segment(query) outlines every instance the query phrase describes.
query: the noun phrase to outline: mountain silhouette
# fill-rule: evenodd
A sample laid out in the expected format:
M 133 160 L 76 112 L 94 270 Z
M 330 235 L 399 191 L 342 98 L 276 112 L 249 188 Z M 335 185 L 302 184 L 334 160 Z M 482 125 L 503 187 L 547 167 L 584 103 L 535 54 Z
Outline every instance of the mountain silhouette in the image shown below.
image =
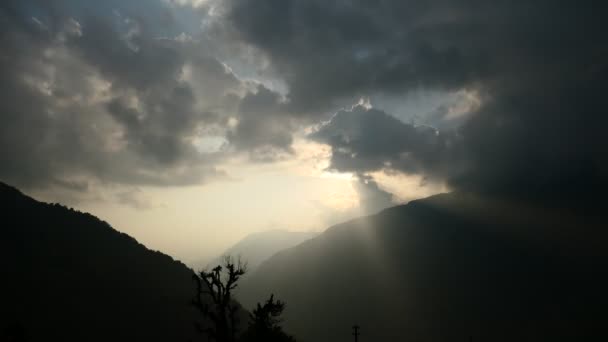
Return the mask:
M 131 237 L 115 230 L 106 223 L 89 214 L 79 212 L 61 205 L 41 203 L 0 182 L 0 207 L 2 211 L 2 225 L 0 242 L 2 275 L 0 317 L 0 340 L 55 341 L 188 341 L 202 338 L 194 329 L 194 322 L 201 317 L 190 304 L 195 292 L 191 270 L 183 264 L 162 253 L 148 249 Z
M 245 277 L 254 272 L 260 264 L 275 254 L 280 251 L 297 245 L 318 235 L 316 232 L 295 232 L 283 230 L 269 230 L 250 234 L 226 250 L 222 255 L 215 258 L 210 262 L 202 260 L 193 263 L 193 269 L 198 270 L 206 267 L 210 268 L 222 263 L 222 257 L 225 256 L 241 257 L 243 261 L 247 262 L 247 268 L 248 272 Z
M 455 193 L 439 195 L 382 211 L 376 215 L 357 219 L 331 227 L 324 233 L 295 247 L 278 253 L 262 264 L 242 285 L 239 300 L 249 307 L 264 293 L 272 292 L 288 304 L 284 315 L 286 329 L 303 341 L 351 341 L 351 325 L 360 324 L 360 341 L 468 341 L 470 336 L 476 341 L 509 341 L 606 340 L 605 322 L 608 295 L 606 238 L 604 214 L 557 206 L 545 207 L 531 203 L 514 202 Z

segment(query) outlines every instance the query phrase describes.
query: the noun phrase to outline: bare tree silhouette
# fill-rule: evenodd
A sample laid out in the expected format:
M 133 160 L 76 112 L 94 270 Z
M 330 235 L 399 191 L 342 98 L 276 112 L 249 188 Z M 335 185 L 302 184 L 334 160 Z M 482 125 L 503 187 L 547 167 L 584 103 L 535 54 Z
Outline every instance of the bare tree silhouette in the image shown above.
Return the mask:
M 239 257 L 236 261 L 230 256 L 225 256 L 222 265 L 218 265 L 210 271 L 203 270 L 193 276 L 197 286 L 196 295 L 192 302 L 195 307 L 201 312 L 205 321 L 196 324 L 199 331 L 207 335 L 210 340 L 221 342 L 234 342 L 238 341 L 249 342 L 263 341 L 268 342 L 295 342 L 294 338 L 286 334 L 280 326 L 280 317 L 285 307 L 285 303 L 279 300 L 275 300 L 273 294 L 263 305 L 258 302 L 257 306 L 249 316 L 250 320 L 247 329 L 242 335 L 238 337 L 238 313 L 241 306 L 233 300 L 233 291 L 237 288 L 239 279 L 246 273 L 247 267 Z
M 204 333 L 211 339 L 220 342 L 236 342 L 238 326 L 237 310 L 241 307 L 233 301 L 232 292 L 238 285 L 237 283 L 241 276 L 245 274 L 246 270 L 246 266 L 239 257 L 236 261 L 231 257 L 226 255 L 223 261 L 223 265 L 218 265 L 210 271 L 203 270 L 192 276 L 197 286 L 196 296 L 192 302 L 195 307 L 202 313 L 203 317 L 211 321 L 212 325 L 197 323 L 197 327 L 200 332 Z

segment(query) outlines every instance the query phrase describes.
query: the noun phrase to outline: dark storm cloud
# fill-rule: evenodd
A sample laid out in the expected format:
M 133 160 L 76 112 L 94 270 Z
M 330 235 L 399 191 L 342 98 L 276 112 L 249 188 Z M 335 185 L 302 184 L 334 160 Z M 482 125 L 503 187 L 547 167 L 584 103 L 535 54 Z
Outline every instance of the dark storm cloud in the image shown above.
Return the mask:
M 129 182 L 137 179 L 145 183 L 178 183 L 184 180 L 170 180 L 169 176 L 184 173 L 170 167 L 187 165 L 192 162 L 179 155 L 184 146 L 179 139 L 190 133 L 185 127 L 192 124 L 195 113 L 191 107 L 192 99 L 186 86 L 176 85 L 176 70 L 179 65 L 177 53 L 161 47 L 140 26 L 134 39 L 144 37 L 137 41 L 139 51 L 134 51 L 110 24 L 116 15 L 93 17 L 81 22 L 69 16 L 70 7 L 60 7 L 70 2 L 4 2 L 1 8 L 2 43 L 3 47 L 2 70 L 2 158 L 3 162 L 0 173 L 3 179 L 24 186 L 66 185 L 66 178 L 96 176 L 102 180 Z M 143 106 L 139 125 L 118 114 L 116 103 L 116 88 L 123 94 L 129 92 L 139 99 Z M 109 101 L 108 107 L 116 122 L 111 120 L 104 109 L 104 101 Z M 101 94 L 100 82 L 107 82 L 106 94 Z M 126 132 L 120 137 L 116 123 L 123 126 Z M 193 169 L 202 171 L 197 162 L 192 164 Z M 190 179 L 205 177 L 205 172 L 196 177 L 191 174 Z M 105 100 L 95 99 L 99 96 L 109 97 Z
M 419 173 L 429 175 L 433 175 L 447 168 L 448 160 L 458 152 L 451 149 L 455 144 L 456 137 L 446 136 L 432 127 L 406 124 L 382 111 L 357 105 L 350 110 L 342 110 L 335 114 L 329 122 L 321 126 L 309 136 L 313 140 L 330 145 L 332 149 L 330 168 L 341 172 L 371 172 L 386 169 L 398 170 L 407 173 Z
M 252 159 L 262 161 L 275 159 L 280 156 L 282 152 L 291 152 L 292 136 L 292 129 L 294 125 L 289 116 L 286 115 L 285 105 L 283 104 L 279 95 L 260 85 L 256 88 L 256 92 L 251 92 L 246 95 L 240 103 L 239 110 L 239 121 L 234 129 L 228 135 L 229 141 L 237 148 L 245 151 L 250 150 Z
M 166 46 L 149 32 L 146 31 L 145 25 L 134 19 L 125 18 L 117 13 L 114 19 L 122 23 L 124 27 L 120 27 L 104 18 L 93 16 L 85 17 L 81 24 L 84 29 L 82 38 L 70 42 L 75 51 L 97 68 L 101 73 L 111 81 L 118 84 L 137 87 L 139 89 L 160 85 L 164 82 L 175 79 L 183 65 L 184 59 L 176 49 Z
M 476 75 L 487 61 L 482 51 L 470 50 L 464 45 L 460 45 L 467 37 L 459 37 L 460 41 L 447 41 L 447 37 L 440 37 L 435 31 L 449 28 L 452 21 L 449 17 L 451 12 L 455 11 L 449 3 L 439 6 L 420 1 L 384 1 L 372 3 L 365 1 L 271 1 L 233 0 L 229 17 L 244 40 L 258 47 L 268 54 L 275 66 L 286 78 L 290 87 L 290 98 L 295 110 L 316 111 L 331 104 L 331 100 L 341 97 L 350 97 L 375 91 L 394 91 L 422 86 L 436 86 L 449 89 L 474 81 Z M 475 64 L 477 70 L 472 70 L 471 64 Z
M 140 154 L 152 157 L 159 163 L 169 165 L 188 157 L 188 154 L 195 154 L 191 145 L 184 141 L 185 137 L 189 136 L 193 127 L 204 121 L 205 117 L 194 109 L 194 96 L 191 89 L 185 85 L 177 83 L 172 87 L 167 87 L 159 94 L 153 93 L 154 98 L 144 98 L 141 109 L 132 108 L 126 103 L 126 99 L 116 98 L 107 105 L 108 113 L 125 128 L 126 134 L 125 138 L 131 148 Z
M 541 66 L 548 72 L 556 62 L 579 61 L 581 51 L 576 48 L 593 47 L 602 37 L 602 22 L 601 9 L 596 6 L 560 1 L 536 1 L 532 3 L 516 4 L 510 1 L 450 1 L 388 0 L 371 3 L 363 0 L 342 1 L 300 0 L 231 0 L 229 18 L 245 41 L 263 50 L 283 73 L 289 82 L 291 100 L 303 107 L 328 103 L 331 98 L 375 91 L 395 91 L 420 87 L 435 87 L 455 89 L 492 81 L 503 82 L 508 79 L 519 83 L 521 77 Z
M 528 2 L 498 1 L 368 1 L 232 0 L 228 17 L 240 38 L 266 54 L 277 72 L 285 76 L 289 90 L 288 99 L 293 111 L 306 114 L 323 113 L 338 99 L 380 93 L 397 95 L 420 89 L 448 91 L 471 89 L 480 93 L 481 105 L 463 125 L 452 133 L 441 132 L 433 138 L 415 128 L 393 122 L 384 115 L 363 115 L 357 112 L 344 122 L 345 113 L 339 113 L 330 124 L 314 136 L 333 146 L 332 168 L 346 170 L 366 171 L 378 169 L 388 161 L 391 168 L 443 176 L 454 188 L 486 192 L 531 196 L 584 194 L 606 188 L 608 145 L 604 138 L 607 122 L 604 97 L 608 72 L 608 45 L 605 20 L 606 5 L 595 2 L 539 1 Z M 361 135 L 354 142 L 334 133 L 346 128 Z M 446 150 L 443 136 L 456 136 L 456 145 Z M 353 130 L 351 121 L 357 120 L 362 127 Z
M 248 97 L 242 98 L 244 84 L 203 46 L 182 33 L 169 8 L 161 1 L 138 2 L 48 1 L 28 1 L 4 1 L 0 7 L 0 42 L 2 46 L 0 57 L 0 154 L 0 179 L 23 187 L 38 188 L 55 186 L 70 190 L 86 190 L 88 181 L 97 181 L 141 185 L 189 185 L 224 175 L 215 166 L 223 158 L 222 151 L 201 153 L 196 148 L 196 139 L 209 134 L 216 136 L 226 134 L 230 117 L 244 116 L 232 137 L 237 150 L 247 151 L 248 143 L 254 148 L 270 145 L 287 149 L 292 137 L 283 130 L 266 128 L 276 114 L 275 94 L 267 90 L 249 96 L 270 97 L 267 110 Z M 256 138 L 257 133 L 264 133 L 264 138 Z
M 87 179 L 133 184 L 191 184 L 219 174 L 215 167 L 226 151 L 201 154 L 195 147 L 197 140 L 206 134 L 227 139 L 230 152 L 247 153 L 255 160 L 270 161 L 291 153 L 292 131 L 325 118 L 340 104 L 374 94 L 397 96 L 421 90 L 445 92 L 472 91 L 479 95 L 480 105 L 457 121 L 430 127 L 399 122 L 388 113 L 356 107 L 353 111 L 341 111 L 311 137 L 332 146 L 332 169 L 362 173 L 389 169 L 447 180 L 455 189 L 537 194 L 605 189 L 608 153 L 604 135 L 607 124 L 604 101 L 608 69 L 608 45 L 604 36 L 606 5 L 586 2 L 542 1 L 515 3 L 511 1 L 445 0 L 322 1 L 318 0 L 231 0 L 202 7 L 198 13 L 204 17 L 212 6 L 217 14 L 202 19 L 207 31 L 198 36 L 186 36 L 166 1 L 11 1 L 0 4 L 0 53 L 1 179 L 23 186 L 86 184 Z M 256 83 L 242 81 L 214 55 L 215 49 L 242 54 L 233 59 L 264 64 L 262 71 L 286 84 L 284 96 Z M 432 115 L 443 118 L 445 110 L 441 109 Z

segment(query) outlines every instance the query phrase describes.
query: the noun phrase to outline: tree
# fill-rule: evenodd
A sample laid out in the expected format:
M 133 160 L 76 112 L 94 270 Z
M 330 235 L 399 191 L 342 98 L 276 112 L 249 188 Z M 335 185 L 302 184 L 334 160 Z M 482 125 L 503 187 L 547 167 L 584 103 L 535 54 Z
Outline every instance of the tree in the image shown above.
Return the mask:
M 275 301 L 273 295 L 262 305 L 259 302 L 251 315 L 248 329 L 242 337 L 243 342 L 265 341 L 266 342 L 295 342 L 294 338 L 286 334 L 279 325 L 281 321 L 280 317 L 285 307 L 285 303 L 279 300 Z
M 246 265 L 242 263 L 240 257 L 235 264 L 232 257 L 228 256 L 224 258 L 224 266 L 218 265 L 210 271 L 203 270 L 193 276 L 197 286 L 197 292 L 192 304 L 202 313 L 203 317 L 212 322 L 211 327 L 207 324 L 197 324 L 198 330 L 206 334 L 209 338 L 218 342 L 235 342 L 237 337 L 238 323 L 237 313 L 239 309 L 239 305 L 234 302 L 232 298 L 232 291 L 238 286 L 237 282 L 246 271 Z M 226 272 L 222 272 L 225 268 Z
M 192 303 L 209 323 L 196 324 L 199 331 L 206 334 L 210 339 L 219 342 L 236 342 L 238 331 L 238 319 L 237 315 L 240 307 L 233 299 L 232 294 L 234 289 L 238 286 L 237 281 L 246 273 L 246 265 L 242 263 L 240 258 L 235 262 L 232 257 L 228 256 L 223 259 L 223 265 L 218 265 L 210 271 L 203 270 L 193 276 L 197 286 L 197 293 Z M 294 338 L 286 334 L 279 325 L 281 321 L 280 317 L 285 307 L 285 303 L 275 299 L 273 294 L 263 305 L 258 304 L 251 314 L 248 328 L 238 340 L 245 342 L 263 341 L 268 342 L 295 342 Z

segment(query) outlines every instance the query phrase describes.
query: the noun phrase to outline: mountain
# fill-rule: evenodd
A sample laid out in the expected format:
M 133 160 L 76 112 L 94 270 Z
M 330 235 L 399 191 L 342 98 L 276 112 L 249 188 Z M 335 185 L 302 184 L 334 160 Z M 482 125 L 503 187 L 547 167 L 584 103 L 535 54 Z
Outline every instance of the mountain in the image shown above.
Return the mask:
M 0 243 L 2 278 L 0 285 L 0 341 L 11 339 L 31 341 L 185 341 L 201 338 L 194 328 L 194 321 L 201 318 L 190 304 L 196 288 L 192 280 L 193 272 L 183 264 L 162 253 L 150 250 L 129 236 L 115 230 L 106 223 L 90 215 L 56 204 L 41 203 L 0 182 L 0 203 L 2 223 Z
M 599 212 L 480 197 L 463 194 L 443 194 L 385 210 L 375 215 L 361 218 L 331 227 L 326 232 L 293 248 L 279 252 L 262 264 L 241 286 L 240 301 L 248 306 L 265 293 L 271 292 L 286 303 L 285 328 L 304 341 L 352 341 L 351 328 L 355 323 L 360 325 L 361 341 L 468 341 L 470 337 L 475 341 L 604 341 L 608 335 L 605 328 L 608 294 L 605 214 Z
M 198 262 L 193 265 L 196 270 L 207 267 L 211 267 L 222 263 L 222 256 L 231 256 L 236 257 L 241 256 L 242 260 L 247 262 L 248 272 L 246 275 L 253 273 L 262 262 L 266 260 L 279 251 L 295 246 L 318 235 L 316 232 L 296 232 L 281 230 L 271 230 L 267 231 L 254 233 L 247 236 L 225 251 L 221 256 L 214 259 L 210 262 Z

